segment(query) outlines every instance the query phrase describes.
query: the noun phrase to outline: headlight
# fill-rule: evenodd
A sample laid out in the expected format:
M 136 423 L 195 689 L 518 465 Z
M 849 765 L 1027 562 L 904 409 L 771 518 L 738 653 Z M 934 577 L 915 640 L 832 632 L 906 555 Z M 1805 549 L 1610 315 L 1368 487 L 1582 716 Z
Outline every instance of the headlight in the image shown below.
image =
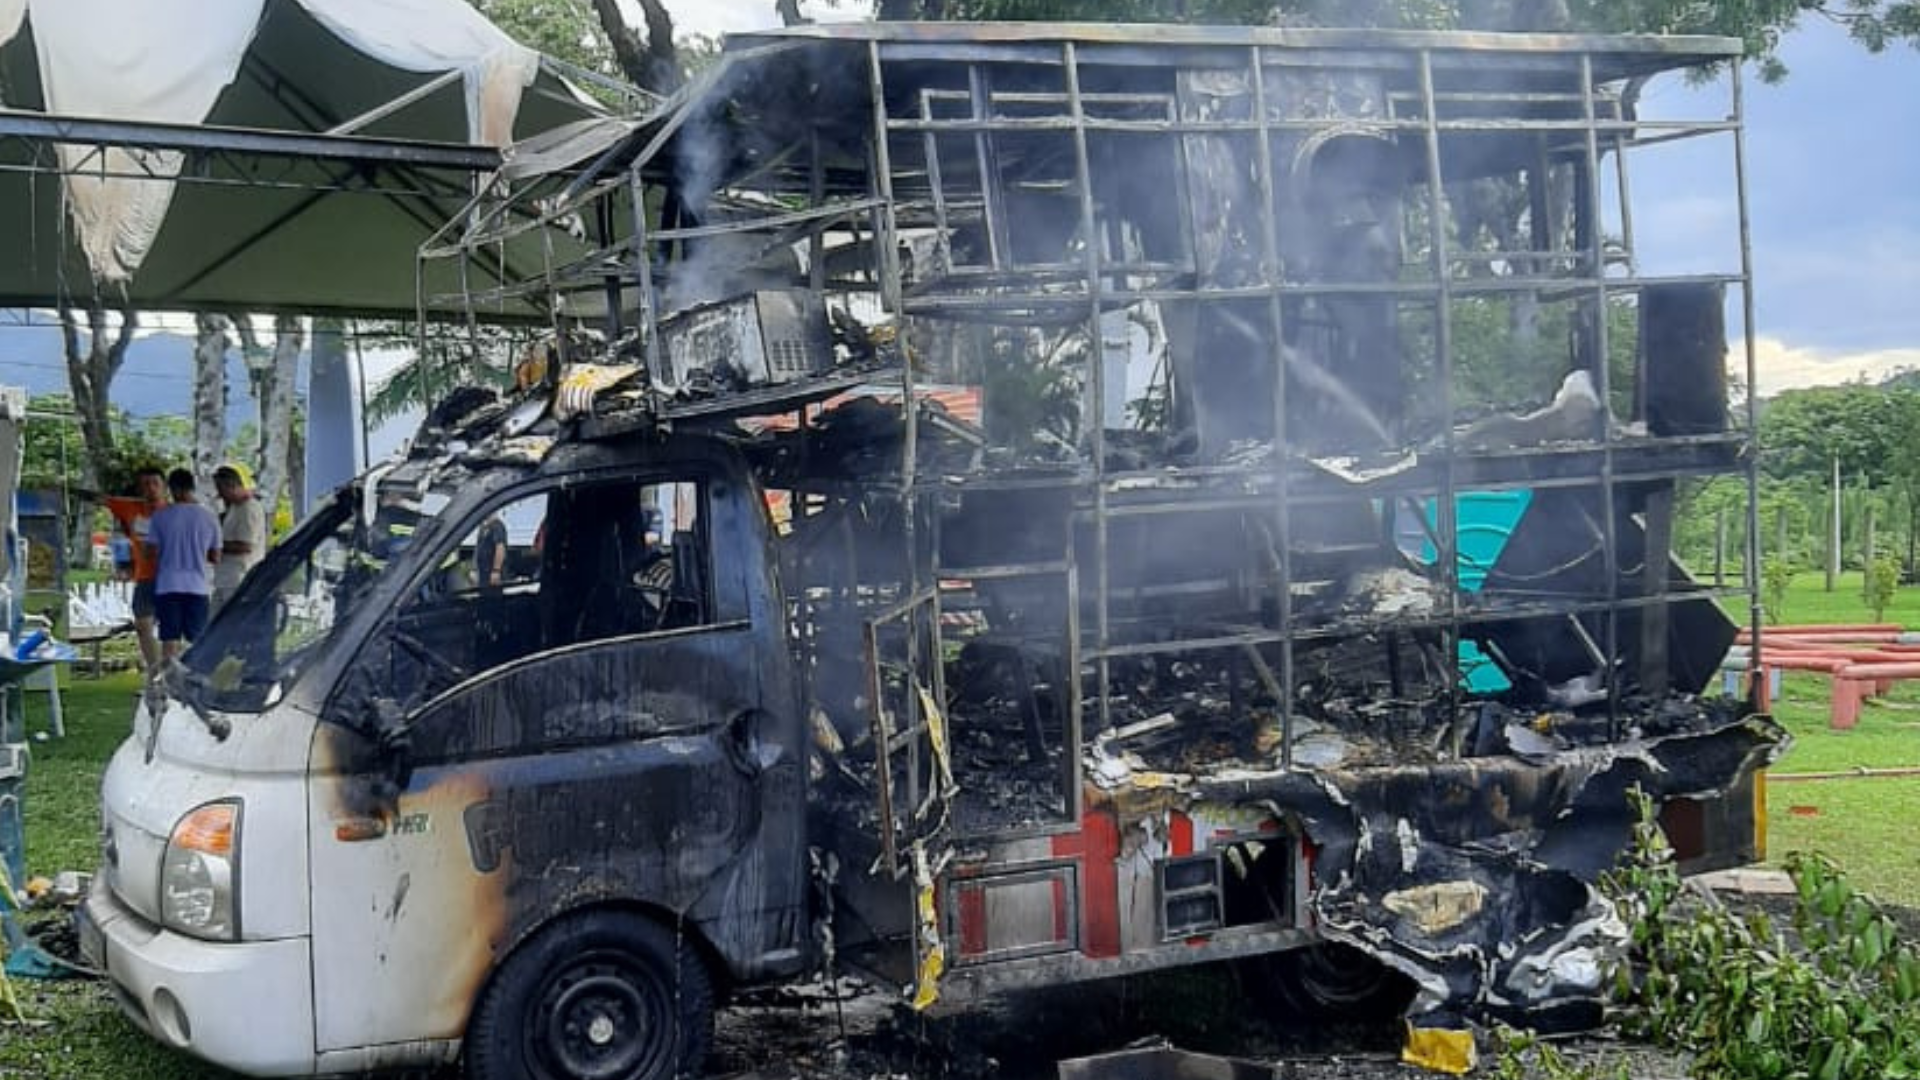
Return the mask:
M 173 829 L 164 856 L 161 885 L 163 923 L 170 928 L 202 939 L 237 940 L 238 934 L 235 899 L 240 805 L 234 800 L 203 805 L 183 816 Z

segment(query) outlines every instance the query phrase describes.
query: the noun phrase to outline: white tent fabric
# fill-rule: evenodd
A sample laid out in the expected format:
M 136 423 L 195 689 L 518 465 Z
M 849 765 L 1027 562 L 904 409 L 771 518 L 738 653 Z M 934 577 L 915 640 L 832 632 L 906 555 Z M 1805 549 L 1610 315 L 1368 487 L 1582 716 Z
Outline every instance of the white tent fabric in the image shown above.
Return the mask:
M 24 23 L 32 29 L 47 110 L 50 114 L 186 124 L 203 123 L 236 75 L 270 0 L 0 0 L 0 46 L 17 34 Z M 468 141 L 498 147 L 510 141 L 523 90 L 539 74 L 539 55 L 510 39 L 461 0 L 294 0 L 316 21 L 359 52 L 406 72 L 461 72 L 466 90 Z M 62 163 L 67 172 L 66 197 L 80 246 L 97 281 L 110 284 L 130 280 L 149 253 L 166 217 L 182 160 L 178 153 L 61 146 Z M 142 170 L 153 180 L 126 176 Z
M 462 0 L 298 0 L 315 19 L 360 51 L 400 69 L 417 72 L 462 71 L 465 82 L 471 142 L 502 147 L 510 142 L 522 90 L 533 84 L 539 65 L 538 54 L 514 42 Z

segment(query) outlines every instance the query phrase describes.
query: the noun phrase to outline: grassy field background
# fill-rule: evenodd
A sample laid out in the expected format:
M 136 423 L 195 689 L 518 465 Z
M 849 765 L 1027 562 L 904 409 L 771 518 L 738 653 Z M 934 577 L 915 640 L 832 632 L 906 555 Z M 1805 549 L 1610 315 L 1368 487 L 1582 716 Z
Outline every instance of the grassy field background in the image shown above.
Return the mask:
M 1913 842 L 1913 830 L 1920 825 L 1920 777 L 1858 777 L 1811 781 L 1771 780 L 1768 793 L 1770 862 L 1779 862 L 1790 850 L 1820 851 L 1838 860 L 1856 886 L 1889 903 L 1920 908 L 1920 846 Z M 1788 673 L 1773 713 L 1794 736 L 1795 744 L 1775 767 L 1776 774 L 1821 773 L 1862 769 L 1920 768 L 1920 682 L 1898 682 L 1887 697 L 1866 702 L 1855 729 L 1837 732 L 1829 727 L 1829 681 L 1822 675 Z M 1823 573 L 1798 574 L 1788 591 L 1780 622 L 1796 624 L 1872 621 L 1862 597 L 1862 576 L 1857 572 L 1842 574 L 1831 594 L 1825 590 Z M 1920 631 L 1920 587 L 1900 588 L 1882 620 Z
M 1920 817 L 1920 777 L 1861 777 L 1811 781 L 1775 780 L 1769 784 L 1770 861 L 1780 862 L 1790 850 L 1818 850 L 1836 859 L 1859 887 L 1888 902 L 1920 908 L 1920 850 L 1911 833 Z M 97 788 L 102 767 L 127 731 L 138 680 L 130 670 L 95 678 L 66 676 L 66 738 L 35 742 L 26 798 L 27 865 L 34 873 L 50 875 L 64 869 L 91 871 L 97 859 Z M 0 1080 L 88 1080 L 134 1076 L 168 1080 L 209 1080 L 230 1075 L 165 1050 L 136 1031 L 115 1009 L 101 983 L 88 981 L 14 981 L 32 1023 L 0 1027 Z M 1805 675 L 1787 677 L 1775 714 L 1797 741 L 1775 769 L 1778 774 L 1920 767 L 1920 684 L 1900 684 L 1886 699 L 1868 702 L 1855 729 L 1831 731 L 1825 678 Z M 1824 592 L 1821 575 L 1807 573 L 1795 581 L 1784 612 L 1791 623 L 1866 621 L 1858 574 L 1847 575 L 1833 593 Z M 1885 620 L 1920 629 L 1920 588 L 1902 589 Z M 28 728 L 38 733 L 47 727 L 44 695 L 28 696 Z M 56 926 L 61 916 L 40 916 L 39 927 Z

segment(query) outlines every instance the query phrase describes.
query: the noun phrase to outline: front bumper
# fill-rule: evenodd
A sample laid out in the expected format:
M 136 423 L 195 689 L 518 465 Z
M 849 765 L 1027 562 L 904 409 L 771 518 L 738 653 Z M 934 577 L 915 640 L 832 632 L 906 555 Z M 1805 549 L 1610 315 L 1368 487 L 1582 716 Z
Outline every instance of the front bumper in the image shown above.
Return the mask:
M 82 951 L 88 963 L 105 974 L 120 1007 L 138 1027 L 163 1043 L 235 1071 L 256 1076 L 306 1076 L 316 1071 L 309 943 L 305 938 L 233 943 L 205 942 L 155 926 L 118 900 L 103 874 L 95 876 L 90 893 L 76 917 Z

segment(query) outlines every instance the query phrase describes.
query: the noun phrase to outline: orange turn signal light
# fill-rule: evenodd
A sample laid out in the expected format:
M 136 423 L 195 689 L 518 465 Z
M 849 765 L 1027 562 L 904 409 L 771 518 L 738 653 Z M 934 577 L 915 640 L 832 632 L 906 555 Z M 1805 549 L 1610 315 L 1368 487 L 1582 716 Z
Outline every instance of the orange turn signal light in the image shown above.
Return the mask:
M 171 846 L 222 857 L 231 857 L 238 807 L 233 803 L 222 802 L 203 805 L 190 812 L 177 823 L 170 839 Z

